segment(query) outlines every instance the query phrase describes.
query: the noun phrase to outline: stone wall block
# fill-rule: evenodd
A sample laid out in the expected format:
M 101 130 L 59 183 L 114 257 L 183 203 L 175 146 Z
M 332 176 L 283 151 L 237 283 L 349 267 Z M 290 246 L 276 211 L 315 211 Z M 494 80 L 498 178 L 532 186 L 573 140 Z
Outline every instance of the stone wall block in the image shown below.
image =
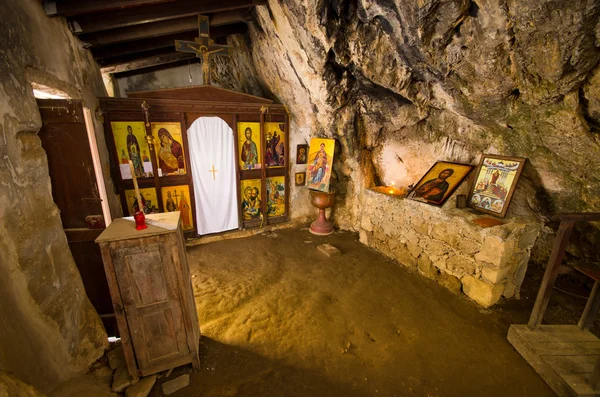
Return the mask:
M 518 245 L 521 250 L 527 250 L 532 248 L 540 232 L 540 228 L 536 225 L 532 226 L 534 227 L 529 227 L 522 235 Z
M 482 229 L 478 227 L 474 228 L 471 224 L 464 224 L 459 230 L 459 234 L 468 239 L 475 242 L 480 245 L 483 241 Z
M 359 233 L 359 242 L 367 246 L 369 246 L 369 234 L 368 232 L 364 230 L 360 230 Z
M 425 254 L 421 254 L 418 259 L 417 266 L 419 273 L 430 279 L 436 279 L 438 272 L 437 268 L 433 264 L 429 257 Z
M 432 226 L 431 232 L 430 236 L 435 239 L 447 242 L 449 242 L 449 236 L 453 235 L 450 233 L 447 225 L 443 223 L 438 223 L 433 225 Z
M 373 224 L 370 217 L 368 216 L 364 216 L 362 219 L 361 224 L 361 228 L 367 231 L 373 231 Z
M 447 266 L 446 267 L 447 258 L 445 257 L 440 257 L 439 259 L 433 262 L 434 266 L 439 269 L 442 270 L 446 270 Z
M 404 234 L 407 240 L 411 242 L 412 244 L 417 245 L 419 241 L 419 237 L 415 231 L 408 229 Z
M 498 284 L 504 282 L 512 271 L 512 267 L 506 267 L 498 269 L 491 268 L 482 268 L 481 273 L 482 278 L 486 281 L 493 284 Z
M 455 234 L 452 240 L 451 247 L 465 254 L 472 255 L 480 251 L 481 247 L 481 243 Z
M 429 223 L 425 222 L 423 218 L 416 216 L 412 217 L 411 216 L 410 222 L 416 233 L 421 234 L 419 235 L 427 236 L 429 233 Z
M 455 294 L 459 294 L 461 291 L 462 285 L 460 280 L 456 277 L 452 275 L 443 272 L 438 275 L 437 279 L 438 283 L 446 288 Z
M 432 254 L 440 256 L 446 254 L 451 251 L 450 247 L 443 243 L 435 240 L 431 240 L 427 242 L 427 247 L 425 250 Z
M 413 267 L 413 268 L 417 266 L 417 259 L 411 253 L 407 246 L 403 244 L 399 244 L 397 248 L 392 252 L 392 256 L 400 263 L 405 266 L 409 267 Z
M 490 235 L 485 237 L 482 249 L 475 256 L 475 260 L 478 262 L 484 262 L 489 263 L 496 267 L 501 267 L 506 266 L 508 261 L 510 260 L 510 256 L 513 252 L 514 241 L 509 240 L 505 240 L 501 237 L 496 235 Z
M 412 243 L 409 239 L 407 242 L 406 240 L 406 245 L 410 253 L 414 258 L 418 258 L 421 253 L 422 251 L 423 253 L 423 249 L 416 244 Z
M 390 249 L 392 251 L 396 249 L 401 243 L 398 239 L 392 238 L 391 237 L 388 241 L 388 245 Z
M 448 270 L 452 273 L 456 275 L 475 274 L 476 268 L 476 264 L 472 259 L 467 257 L 463 255 L 456 255 L 448 258 L 446 265 Z
M 383 221 L 381 225 L 381 229 L 387 236 L 391 236 L 394 235 L 398 228 L 397 227 L 393 222 L 387 222 Z
M 499 300 L 505 287 L 501 284 L 494 285 L 468 275 L 463 277 L 462 278 L 462 289 L 465 294 L 480 305 L 486 308 L 490 307 L 499 301 Z

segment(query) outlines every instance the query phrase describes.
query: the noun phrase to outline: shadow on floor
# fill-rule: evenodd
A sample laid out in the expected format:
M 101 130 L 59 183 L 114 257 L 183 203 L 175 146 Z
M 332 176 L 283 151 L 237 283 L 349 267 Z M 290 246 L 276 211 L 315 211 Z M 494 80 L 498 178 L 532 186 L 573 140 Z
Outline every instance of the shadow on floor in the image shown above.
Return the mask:
M 223 344 L 210 338 L 202 337 L 200 345 L 201 371 L 193 373 L 190 365 L 177 368 L 167 379 L 163 378 L 158 380 L 149 397 L 156 397 L 163 396 L 161 385 L 165 382 L 173 379 L 185 373 L 190 373 L 190 385 L 171 395 L 173 397 L 221 397 L 234 396 L 238 397 L 251 396 L 355 396 L 359 397 L 372 395 L 351 386 L 333 382 L 313 372 L 292 367 L 266 358 L 245 350 Z

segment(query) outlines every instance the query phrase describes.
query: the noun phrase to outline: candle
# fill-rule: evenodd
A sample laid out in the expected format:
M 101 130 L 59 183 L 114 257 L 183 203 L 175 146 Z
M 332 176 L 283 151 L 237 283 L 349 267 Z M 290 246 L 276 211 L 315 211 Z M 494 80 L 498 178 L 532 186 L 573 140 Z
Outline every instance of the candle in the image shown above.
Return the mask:
M 136 176 L 135 177 L 135 172 L 134 168 L 133 163 L 130 159 L 129 161 L 129 165 L 133 181 L 135 192 L 135 194 L 138 204 L 139 211 L 143 211 L 143 205 L 140 192 L 139 189 Z

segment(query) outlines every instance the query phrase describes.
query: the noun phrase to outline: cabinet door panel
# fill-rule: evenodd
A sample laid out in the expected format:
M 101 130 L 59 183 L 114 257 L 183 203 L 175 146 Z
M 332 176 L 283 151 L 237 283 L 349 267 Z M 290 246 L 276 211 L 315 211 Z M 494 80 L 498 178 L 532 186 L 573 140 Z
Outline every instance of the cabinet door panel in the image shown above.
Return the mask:
M 140 369 L 163 364 L 176 358 L 188 355 L 189 350 L 185 342 L 186 333 L 182 318 L 182 310 L 172 251 L 172 239 L 167 235 L 163 235 L 125 243 L 112 251 L 115 268 L 134 348 Z

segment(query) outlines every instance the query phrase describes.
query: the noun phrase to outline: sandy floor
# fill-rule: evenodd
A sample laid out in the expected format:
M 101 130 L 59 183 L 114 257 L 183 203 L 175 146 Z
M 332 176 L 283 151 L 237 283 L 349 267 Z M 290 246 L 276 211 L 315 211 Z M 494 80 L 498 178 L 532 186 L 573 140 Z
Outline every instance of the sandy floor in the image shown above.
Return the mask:
M 188 252 L 203 338 L 201 344 L 202 371 L 192 375 L 191 386 L 171 395 L 175 397 L 207 396 L 396 396 L 554 396 L 553 392 L 513 349 L 506 339 L 509 322 L 526 322 L 528 309 L 508 306 L 506 310 L 483 310 L 467 299 L 453 294 L 437 284 L 402 267 L 360 244 L 356 235 L 351 233 L 337 233 L 329 237 L 316 237 L 303 230 L 288 229 L 242 239 L 220 241 L 192 248 Z M 328 260 L 315 247 L 325 241 L 341 249 L 342 255 Z M 176 370 L 170 380 L 179 373 L 192 371 L 188 366 Z M 158 384 L 150 396 L 162 396 Z

